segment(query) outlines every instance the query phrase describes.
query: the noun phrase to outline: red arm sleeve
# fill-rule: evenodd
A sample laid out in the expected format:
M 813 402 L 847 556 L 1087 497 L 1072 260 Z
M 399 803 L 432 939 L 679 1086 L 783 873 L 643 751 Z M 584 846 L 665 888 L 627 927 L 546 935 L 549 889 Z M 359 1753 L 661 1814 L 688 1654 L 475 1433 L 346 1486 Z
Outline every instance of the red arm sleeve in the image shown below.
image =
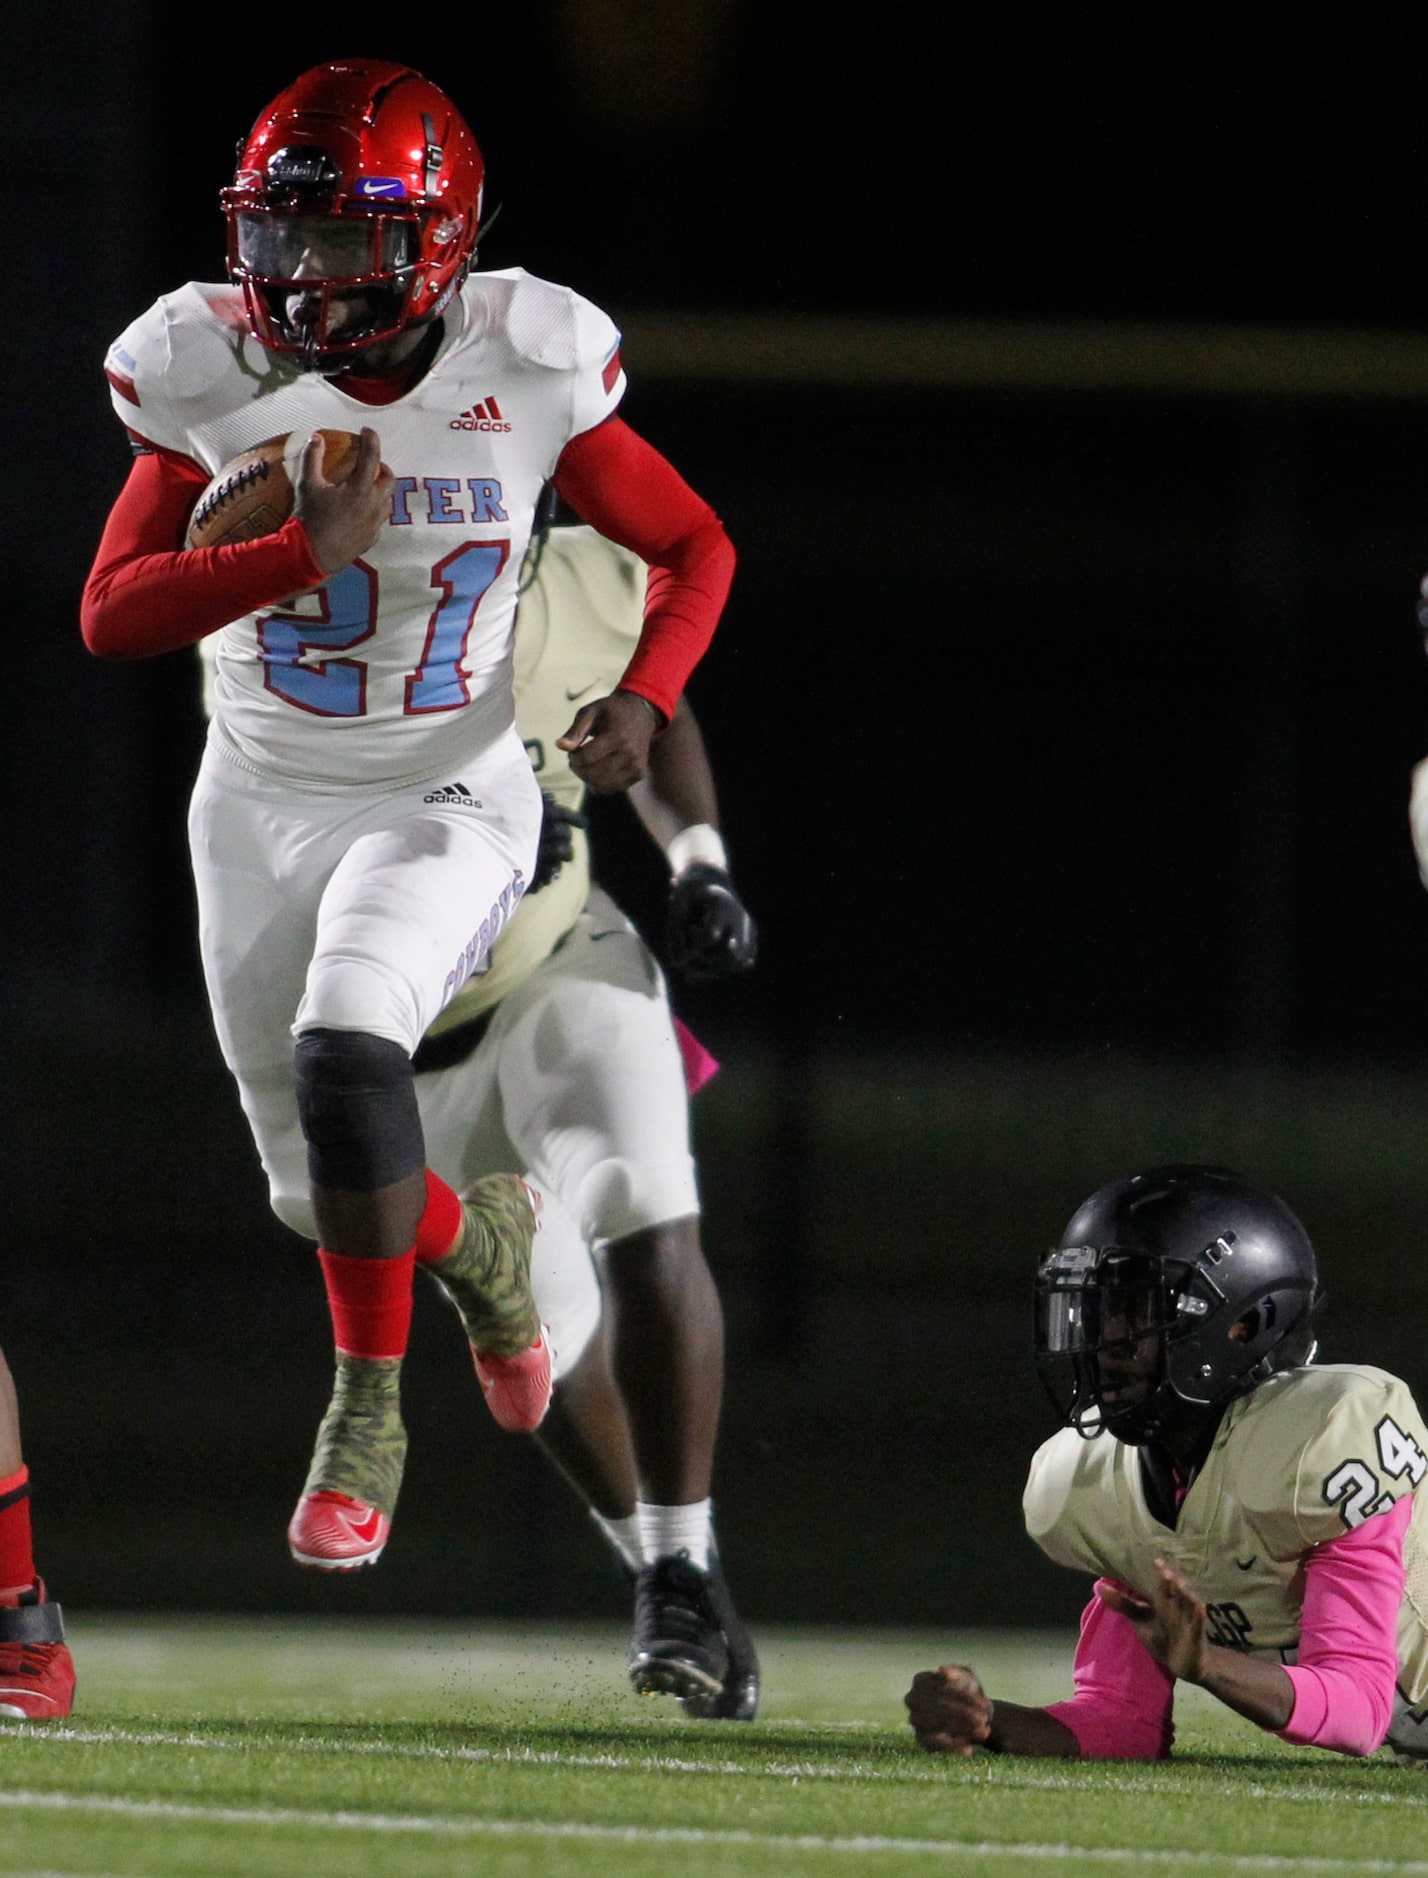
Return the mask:
M 1363 1522 L 1360 1526 L 1313 1548 L 1307 1559 L 1297 1664 L 1286 1667 L 1295 1689 L 1294 1708 L 1280 1737 L 1297 1745 L 1314 1745 L 1353 1755 L 1369 1755 L 1382 1744 L 1391 1722 L 1398 1669 L 1397 1623 L 1404 1592 L 1403 1536 L 1412 1513 L 1413 1495 L 1407 1494 L 1390 1509 Z
M 617 416 L 567 442 L 552 477 L 559 493 L 584 520 L 649 563 L 643 632 L 620 686 L 647 698 L 669 721 L 688 678 L 710 642 L 732 580 L 735 553 L 718 515 L 681 478 L 671 464 Z
M 82 597 L 80 619 L 85 645 L 100 658 L 141 658 L 187 646 L 250 611 L 322 581 L 325 572 L 314 559 L 302 523 L 292 518 L 276 533 L 258 540 L 193 551 L 179 548 L 189 515 L 208 477 L 199 465 L 170 451 L 140 454 L 109 516 Z
M 1060 1721 L 1076 1736 L 1083 1758 L 1160 1759 L 1169 1757 L 1174 1733 L 1172 1721 L 1174 1677 L 1149 1655 L 1128 1619 L 1094 1593 L 1082 1616 L 1074 1669 L 1075 1694 L 1070 1700 L 1048 1706 L 1046 1712 Z

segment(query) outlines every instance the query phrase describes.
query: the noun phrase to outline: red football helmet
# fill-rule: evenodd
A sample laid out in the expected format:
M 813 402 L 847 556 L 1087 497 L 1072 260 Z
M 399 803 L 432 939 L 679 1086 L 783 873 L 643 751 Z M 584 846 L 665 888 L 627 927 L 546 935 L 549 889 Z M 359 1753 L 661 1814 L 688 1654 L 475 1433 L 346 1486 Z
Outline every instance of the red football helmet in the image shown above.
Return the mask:
M 284 91 L 263 111 L 241 150 L 235 181 L 220 197 L 227 221 L 229 275 L 242 286 L 253 333 L 267 349 L 296 356 L 306 368 L 338 369 L 364 347 L 431 319 L 447 305 L 472 263 L 480 219 L 484 164 L 478 145 L 461 116 L 442 91 L 408 67 L 379 61 L 343 60 L 312 68 Z

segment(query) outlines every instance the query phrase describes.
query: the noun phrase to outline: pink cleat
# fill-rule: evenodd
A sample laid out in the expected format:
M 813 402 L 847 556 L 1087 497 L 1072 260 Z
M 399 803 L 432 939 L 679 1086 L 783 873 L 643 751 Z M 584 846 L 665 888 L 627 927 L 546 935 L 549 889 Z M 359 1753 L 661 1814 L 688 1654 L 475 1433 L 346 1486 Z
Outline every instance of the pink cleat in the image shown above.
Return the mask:
M 551 1400 L 553 1388 L 549 1334 L 542 1325 L 541 1334 L 533 1344 L 515 1356 L 504 1357 L 487 1354 L 473 1348 L 474 1365 L 489 1410 L 501 1429 L 514 1433 L 532 1433 L 541 1425 Z
M 553 1385 L 549 1333 L 541 1322 L 530 1282 L 531 1251 L 542 1203 L 540 1192 L 518 1176 L 501 1172 L 473 1182 L 462 1205 L 462 1231 L 449 1253 L 426 1267 L 460 1312 L 485 1400 L 498 1426 L 511 1433 L 530 1433 L 539 1427 L 549 1406 Z
M 0 1607 L 0 1719 L 51 1720 L 66 1717 L 71 1713 L 76 1677 L 71 1654 L 65 1643 L 61 1607 L 46 1600 L 43 1584 L 39 1580 L 18 1606 Z
M 349 1570 L 377 1563 L 391 1530 L 390 1517 L 375 1508 L 328 1488 L 304 1493 L 290 1523 L 287 1535 L 292 1556 L 297 1563 L 325 1570 Z

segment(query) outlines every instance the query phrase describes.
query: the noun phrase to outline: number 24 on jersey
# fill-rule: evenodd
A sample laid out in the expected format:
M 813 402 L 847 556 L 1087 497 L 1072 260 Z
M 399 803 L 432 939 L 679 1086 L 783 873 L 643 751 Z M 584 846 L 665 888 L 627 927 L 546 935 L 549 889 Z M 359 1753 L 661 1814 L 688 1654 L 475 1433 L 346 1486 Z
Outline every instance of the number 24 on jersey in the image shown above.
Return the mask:
M 1326 1504 L 1337 1505 L 1346 1528 L 1354 1529 L 1370 1517 L 1389 1509 L 1397 1496 L 1381 1489 L 1380 1474 L 1361 1458 L 1348 1459 L 1325 1478 L 1322 1495 Z M 1428 1457 L 1412 1436 L 1386 1415 L 1378 1422 L 1375 1432 L 1380 1471 L 1393 1479 L 1407 1478 L 1415 1488 L 1428 1473 Z

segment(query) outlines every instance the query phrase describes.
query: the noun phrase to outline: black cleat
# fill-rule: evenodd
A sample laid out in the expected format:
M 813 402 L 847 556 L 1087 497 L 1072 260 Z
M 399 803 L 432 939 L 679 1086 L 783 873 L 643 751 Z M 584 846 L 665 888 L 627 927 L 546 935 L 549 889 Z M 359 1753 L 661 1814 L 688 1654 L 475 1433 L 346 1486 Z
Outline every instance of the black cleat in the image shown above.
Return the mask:
M 716 1557 L 708 1575 L 708 1600 L 719 1621 L 726 1645 L 728 1661 L 720 1693 L 714 1698 L 699 1696 L 685 1698 L 681 1704 L 685 1714 L 693 1719 L 724 1719 L 744 1722 L 756 1719 L 760 1696 L 760 1666 L 753 1642 L 734 1606 Z
M 715 1585 L 722 1589 L 722 1580 L 693 1564 L 685 1550 L 640 1568 L 636 1582 L 635 1620 L 629 1672 L 634 1691 L 641 1694 L 671 1694 L 686 1702 L 715 1703 L 722 1699 L 730 1664 L 730 1653 L 716 1601 Z

